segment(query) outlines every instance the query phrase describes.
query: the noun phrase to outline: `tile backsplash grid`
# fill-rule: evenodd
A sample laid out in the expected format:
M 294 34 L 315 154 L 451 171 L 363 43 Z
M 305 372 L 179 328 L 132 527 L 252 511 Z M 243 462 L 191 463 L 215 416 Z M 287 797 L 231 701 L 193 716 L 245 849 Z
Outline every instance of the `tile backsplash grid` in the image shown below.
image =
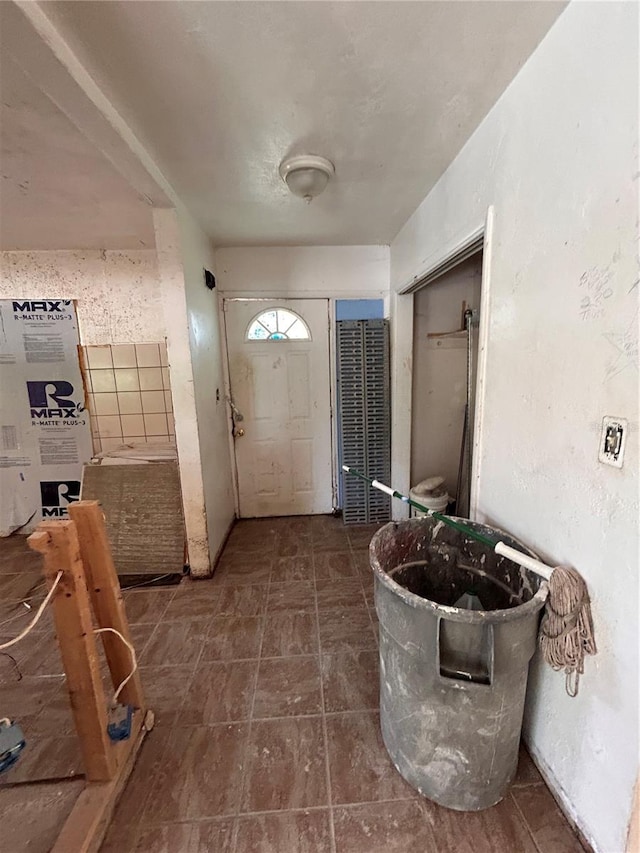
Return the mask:
M 133 441 L 175 442 L 175 435 L 166 346 L 165 342 L 157 343 L 83 346 L 86 384 L 89 395 L 89 407 L 94 453 L 110 450 L 121 444 Z

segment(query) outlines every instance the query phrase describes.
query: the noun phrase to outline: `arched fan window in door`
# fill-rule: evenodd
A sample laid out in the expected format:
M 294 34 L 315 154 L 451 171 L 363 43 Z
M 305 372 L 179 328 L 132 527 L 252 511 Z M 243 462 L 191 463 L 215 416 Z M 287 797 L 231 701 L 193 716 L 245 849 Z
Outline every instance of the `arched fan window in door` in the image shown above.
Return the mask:
M 308 326 L 300 316 L 291 310 L 283 308 L 273 308 L 261 313 L 250 322 L 246 335 L 246 341 L 268 341 L 311 340 L 311 335 Z

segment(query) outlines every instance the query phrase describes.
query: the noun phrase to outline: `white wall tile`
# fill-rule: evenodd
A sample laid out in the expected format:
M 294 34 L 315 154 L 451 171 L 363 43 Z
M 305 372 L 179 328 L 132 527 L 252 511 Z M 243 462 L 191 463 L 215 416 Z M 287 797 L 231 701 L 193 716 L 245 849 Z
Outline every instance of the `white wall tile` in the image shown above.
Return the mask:
M 160 361 L 161 366 L 166 367 L 168 366 L 167 346 L 165 342 L 159 343 Z
M 137 367 L 160 367 L 161 363 L 160 358 L 159 344 L 135 344 Z
M 170 390 L 164 390 L 165 406 L 165 411 L 170 412 L 173 410 L 172 397 Z
M 107 345 L 102 346 L 88 346 L 84 348 L 88 363 L 90 369 L 112 368 L 112 363 L 111 348 Z
M 98 393 L 93 395 L 94 401 L 94 410 L 96 415 L 118 415 L 119 413 L 117 395 L 114 393 Z
M 121 415 L 130 414 L 142 414 L 142 405 L 140 392 L 136 391 L 130 392 L 118 392 L 117 396 L 118 400 L 119 411 Z
M 106 438 L 101 439 L 102 451 L 104 452 L 112 450 L 122 445 L 123 441 L 121 435 L 120 437 Z
M 169 443 L 170 439 L 168 435 L 165 434 L 161 435 L 149 435 L 145 436 L 144 441 L 147 445 L 160 444 L 164 444 Z
M 126 435 L 132 436 L 144 435 L 145 431 L 145 423 L 141 414 L 134 414 L 132 415 L 121 415 L 122 433 Z
M 145 414 L 160 413 L 165 412 L 165 397 L 163 391 L 142 391 L 141 395 L 142 401 L 142 409 Z
M 118 344 L 111 347 L 112 351 L 113 365 L 116 368 L 133 368 L 137 366 L 135 347 L 133 344 Z
M 168 435 L 167 418 L 165 414 L 149 414 L 144 416 L 144 427 L 145 435 L 149 436 Z
M 116 415 L 109 415 L 105 416 L 98 416 L 97 419 L 98 432 L 101 440 L 108 438 L 122 437 L 122 433 L 120 417 Z
M 139 376 L 140 388 L 142 390 L 162 390 L 163 386 L 162 369 L 158 367 L 156 368 L 139 368 L 138 372 Z
M 137 368 L 130 368 L 128 369 L 115 369 L 115 383 L 118 391 L 121 392 L 139 391 L 140 387 Z
M 114 392 L 116 389 L 114 375 L 114 371 L 111 369 L 100 369 L 96 370 L 90 370 L 92 389 L 94 393 L 105 393 Z
M 170 375 L 168 367 L 162 367 L 162 387 L 165 389 L 171 389 L 170 380 Z

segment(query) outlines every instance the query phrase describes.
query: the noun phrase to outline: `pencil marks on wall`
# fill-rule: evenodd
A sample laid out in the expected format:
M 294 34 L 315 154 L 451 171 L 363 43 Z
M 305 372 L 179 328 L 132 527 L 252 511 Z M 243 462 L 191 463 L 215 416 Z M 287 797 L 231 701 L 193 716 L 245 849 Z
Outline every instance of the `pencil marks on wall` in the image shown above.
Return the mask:
M 628 368 L 637 370 L 638 366 L 638 321 L 640 312 L 636 311 L 635 315 L 627 328 L 621 332 L 604 332 L 603 336 L 614 350 L 605 368 L 605 382 L 610 380 Z
M 582 295 L 580 303 L 580 316 L 582 320 L 595 320 L 603 316 L 606 302 L 613 295 L 614 290 L 608 285 L 614 273 L 609 267 L 605 268 L 593 267 L 581 275 L 579 285 Z

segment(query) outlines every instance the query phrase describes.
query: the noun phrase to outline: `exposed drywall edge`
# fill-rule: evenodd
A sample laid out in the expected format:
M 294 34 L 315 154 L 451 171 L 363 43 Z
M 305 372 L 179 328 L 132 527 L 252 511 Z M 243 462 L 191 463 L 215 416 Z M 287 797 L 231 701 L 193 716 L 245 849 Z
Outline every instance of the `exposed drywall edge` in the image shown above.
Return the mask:
M 191 359 L 184 272 L 182 258 L 180 230 L 175 209 L 156 209 L 153 214 L 161 292 L 167 332 L 167 345 L 183 505 L 191 571 L 193 577 L 208 577 L 211 573 L 209 547 L 193 376 Z

